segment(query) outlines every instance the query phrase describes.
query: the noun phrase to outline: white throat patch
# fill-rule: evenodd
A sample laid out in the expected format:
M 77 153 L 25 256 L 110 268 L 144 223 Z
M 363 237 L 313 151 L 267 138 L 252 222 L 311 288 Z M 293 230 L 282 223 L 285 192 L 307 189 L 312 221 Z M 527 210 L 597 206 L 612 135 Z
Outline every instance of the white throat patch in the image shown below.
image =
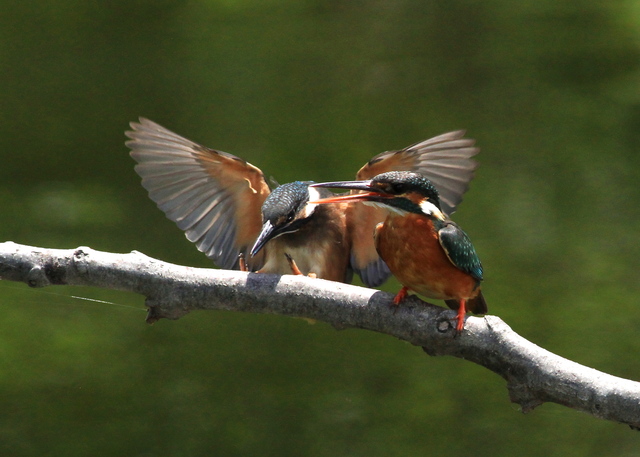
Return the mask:
M 315 210 L 318 204 L 313 204 L 307 203 L 305 206 L 303 216 L 305 219 L 311 216 Z M 314 201 L 322 199 L 318 190 L 312 187 L 308 187 L 309 197 L 309 201 Z
M 428 200 L 425 200 L 420 203 L 420 207 L 423 213 L 426 215 L 434 216 L 438 219 L 443 220 L 445 219 L 444 215 L 437 207 L 437 206 L 432 203 Z

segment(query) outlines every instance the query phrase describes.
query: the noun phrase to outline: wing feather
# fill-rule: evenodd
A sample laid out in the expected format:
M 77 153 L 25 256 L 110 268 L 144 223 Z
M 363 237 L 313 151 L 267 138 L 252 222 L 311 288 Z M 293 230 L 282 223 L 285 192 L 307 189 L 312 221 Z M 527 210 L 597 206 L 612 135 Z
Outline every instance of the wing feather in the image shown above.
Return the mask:
M 479 282 L 483 280 L 483 268 L 469 237 L 458 225 L 451 221 L 446 221 L 443 227 L 438 230 L 439 237 L 438 238 L 441 245 L 452 264 L 461 270 L 469 274 Z
M 130 156 L 138 162 L 135 169 L 142 179 L 142 184 L 158 207 L 185 232 L 186 237 L 222 268 L 237 268 L 237 255 L 242 251 L 249 260 L 248 251 L 260 232 L 262 224 L 261 207 L 270 190 L 261 170 L 240 158 L 228 153 L 207 148 L 178 135 L 148 119 L 140 118 L 139 122 L 130 123 L 133 130 L 125 133 L 130 139 L 126 144 L 131 150 Z M 252 269 L 261 267 L 262 257 L 253 259 Z
M 479 148 L 475 147 L 475 140 L 464 138 L 465 131 L 460 130 L 443 134 L 415 144 L 399 151 L 389 151 L 379 154 L 373 158 L 363 167 L 359 171 L 357 175 L 358 180 L 370 179 L 379 174 L 389 171 L 410 171 L 420 173 L 429 179 L 439 191 L 442 211 L 449 215 L 453 213 L 465 193 L 478 165 L 472 158 L 479 152 Z

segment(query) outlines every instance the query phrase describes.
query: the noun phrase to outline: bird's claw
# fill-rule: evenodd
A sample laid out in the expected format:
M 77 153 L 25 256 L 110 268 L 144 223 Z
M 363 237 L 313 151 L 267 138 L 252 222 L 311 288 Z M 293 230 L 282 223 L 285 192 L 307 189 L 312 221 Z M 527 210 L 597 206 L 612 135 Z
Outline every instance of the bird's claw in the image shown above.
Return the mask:
M 243 272 L 249 272 L 244 255 L 244 253 L 240 253 L 238 256 L 239 270 Z
M 304 275 L 298 267 L 294 259 L 287 253 L 285 253 L 285 256 L 289 264 L 291 270 L 294 275 Z M 307 276 L 310 278 L 317 278 L 317 274 L 315 273 L 310 272 Z
M 457 314 L 456 321 L 457 319 L 456 332 L 461 333 L 464 329 L 466 313 L 466 300 L 460 300 L 460 302 Z
M 397 306 L 407 297 L 409 288 L 405 286 L 403 286 L 399 292 L 396 295 L 393 300 L 393 305 Z
M 289 264 L 291 270 L 294 275 L 303 275 L 303 274 L 299 269 L 296 263 L 288 253 L 285 253 L 285 256 Z

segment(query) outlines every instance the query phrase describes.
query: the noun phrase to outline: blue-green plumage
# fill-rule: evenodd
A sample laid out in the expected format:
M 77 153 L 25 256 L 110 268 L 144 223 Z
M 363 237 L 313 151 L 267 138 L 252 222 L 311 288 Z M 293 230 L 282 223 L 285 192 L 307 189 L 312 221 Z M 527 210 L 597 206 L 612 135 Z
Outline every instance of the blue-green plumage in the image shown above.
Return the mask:
M 309 192 L 308 187 L 311 182 L 307 182 L 295 181 L 295 182 L 284 184 L 273 190 L 266 199 L 262 207 L 262 213 L 264 221 L 270 220 L 274 222 L 285 215 L 292 220 L 298 212 L 302 210 L 309 200 Z
M 473 245 L 468 235 L 455 223 L 451 221 L 438 221 L 436 220 L 434 224 L 438 232 L 438 238 L 441 245 L 450 261 L 459 269 L 469 274 L 480 283 L 483 279 L 483 268 Z

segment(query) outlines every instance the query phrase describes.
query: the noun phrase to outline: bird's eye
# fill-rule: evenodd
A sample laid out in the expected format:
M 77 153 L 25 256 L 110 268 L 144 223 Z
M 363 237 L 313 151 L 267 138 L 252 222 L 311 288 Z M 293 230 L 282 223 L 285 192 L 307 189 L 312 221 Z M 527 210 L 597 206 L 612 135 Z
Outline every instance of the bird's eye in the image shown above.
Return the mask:
M 402 183 L 393 183 L 395 184 L 391 184 L 391 189 L 393 193 L 398 194 L 402 194 L 406 192 L 406 186 Z
M 295 217 L 295 212 L 291 211 L 293 212 L 289 212 L 287 216 L 287 222 L 292 222 Z

